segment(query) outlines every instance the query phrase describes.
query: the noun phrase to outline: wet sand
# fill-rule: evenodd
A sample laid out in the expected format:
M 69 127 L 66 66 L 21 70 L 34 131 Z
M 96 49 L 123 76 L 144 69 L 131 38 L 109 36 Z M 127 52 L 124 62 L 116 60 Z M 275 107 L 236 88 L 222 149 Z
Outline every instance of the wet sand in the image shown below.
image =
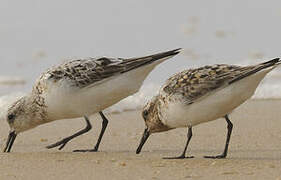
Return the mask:
M 182 152 L 186 139 L 186 129 L 178 129 L 152 135 L 145 145 L 141 154 L 136 156 L 135 151 L 144 128 L 144 123 L 140 115 L 140 111 L 134 111 L 117 114 L 107 114 L 110 120 L 107 131 L 100 146 L 100 152 L 90 153 L 73 153 L 72 150 L 93 147 L 101 127 L 101 118 L 95 115 L 90 118 L 93 125 L 93 130 L 86 134 L 68 143 L 63 150 L 52 149 L 48 151 L 45 146 L 73 133 L 84 126 L 84 121 L 80 119 L 59 121 L 38 127 L 19 135 L 16 140 L 11 153 L 0 153 L 0 179 L 50 179 L 121 179 L 200 179 L 266 179 L 281 180 L 281 100 L 252 100 L 238 108 L 230 117 L 234 126 L 227 159 L 204 159 L 203 155 L 216 155 L 222 152 L 226 136 L 226 122 L 222 119 L 200 125 L 193 128 L 193 136 L 187 153 L 196 157 L 192 159 L 174 160 L 165 160 L 161 157 L 178 155 Z M 6 122 L 1 122 L 0 133 L 2 148 L 8 133 L 8 126 Z

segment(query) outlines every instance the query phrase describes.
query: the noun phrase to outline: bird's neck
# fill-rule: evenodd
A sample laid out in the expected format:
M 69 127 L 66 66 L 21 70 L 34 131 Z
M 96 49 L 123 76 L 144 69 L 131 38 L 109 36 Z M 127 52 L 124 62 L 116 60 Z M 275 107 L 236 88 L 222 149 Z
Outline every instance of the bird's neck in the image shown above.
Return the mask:
M 166 131 L 171 129 L 173 129 L 167 126 L 161 121 L 162 117 L 161 111 L 161 107 L 160 107 L 162 104 L 159 99 L 160 98 L 155 98 L 153 109 L 153 111 L 154 117 L 152 121 L 153 125 L 153 130 L 151 131 L 156 132 L 161 132 Z
M 30 109 L 28 109 L 29 113 L 31 113 L 32 117 L 32 119 L 37 119 L 36 121 L 41 124 L 48 122 L 47 109 L 47 107 L 45 103 L 45 99 L 41 96 L 37 94 L 31 94 L 27 96 L 26 97 L 26 107 Z

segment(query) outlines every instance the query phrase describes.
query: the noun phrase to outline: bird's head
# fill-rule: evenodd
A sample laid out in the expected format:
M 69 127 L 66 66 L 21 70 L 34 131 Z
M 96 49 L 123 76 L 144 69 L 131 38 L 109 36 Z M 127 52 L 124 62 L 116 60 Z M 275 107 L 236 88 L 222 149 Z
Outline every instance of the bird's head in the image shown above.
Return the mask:
M 137 154 L 140 153 L 141 150 L 144 144 L 150 135 L 151 134 L 153 133 L 166 131 L 172 129 L 162 123 L 161 118 L 159 115 L 159 107 L 160 105 L 159 96 L 155 96 L 145 105 L 142 112 L 142 116 L 145 122 L 146 127 L 143 134 L 141 141 L 136 152 Z
M 10 127 L 10 130 L 6 145 L 4 152 L 10 152 L 10 150 L 17 135 L 22 132 L 28 130 L 37 126 L 42 118 L 42 111 L 39 104 L 37 103 L 35 98 L 30 96 L 24 96 L 15 102 L 9 107 L 7 112 L 6 119 Z

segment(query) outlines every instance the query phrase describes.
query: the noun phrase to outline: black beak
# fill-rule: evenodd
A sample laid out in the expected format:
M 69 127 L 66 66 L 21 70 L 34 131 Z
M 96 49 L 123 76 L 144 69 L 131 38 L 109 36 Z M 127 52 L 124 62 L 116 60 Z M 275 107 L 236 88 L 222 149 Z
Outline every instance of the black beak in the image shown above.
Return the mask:
M 6 144 L 6 146 L 4 150 L 4 152 L 10 152 L 10 151 L 15 140 L 17 135 L 15 131 L 10 131 Z
M 138 147 L 136 151 L 136 154 L 139 154 L 140 153 L 143 146 L 150 135 L 150 133 L 147 127 L 144 131 L 142 138 Z

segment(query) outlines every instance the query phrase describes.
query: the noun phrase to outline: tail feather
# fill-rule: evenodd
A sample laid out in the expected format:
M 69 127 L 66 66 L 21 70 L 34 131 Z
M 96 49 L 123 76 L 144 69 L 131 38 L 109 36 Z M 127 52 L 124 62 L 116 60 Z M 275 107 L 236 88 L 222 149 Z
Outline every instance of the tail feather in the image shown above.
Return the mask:
M 147 56 L 134 58 L 126 59 L 122 63 L 127 65 L 124 67 L 127 67 L 125 71 L 123 71 L 123 73 L 126 72 L 130 71 L 130 70 L 138 68 L 138 67 L 153 63 L 154 62 L 156 61 L 170 58 L 180 53 L 181 48 L 180 48 L 160 53 Z
M 160 53 L 145 57 L 143 58 L 151 58 L 153 60 L 157 60 L 165 58 L 170 56 L 174 56 L 178 54 L 179 53 L 180 53 L 181 48 L 177 48 L 179 49 L 175 49 L 170 51 Z
M 274 59 L 273 59 L 269 61 L 262 63 L 260 64 L 263 65 L 273 65 L 271 66 L 276 65 L 277 65 L 281 63 L 281 59 L 280 58 L 276 58 Z
M 230 81 L 229 84 L 231 84 L 242 79 L 247 77 L 260 71 L 267 68 L 271 67 L 273 68 L 280 64 L 281 64 L 281 62 L 280 58 L 276 58 L 274 59 L 273 59 L 269 61 L 259 64 L 255 66 L 253 66 L 253 68 L 237 77 Z

